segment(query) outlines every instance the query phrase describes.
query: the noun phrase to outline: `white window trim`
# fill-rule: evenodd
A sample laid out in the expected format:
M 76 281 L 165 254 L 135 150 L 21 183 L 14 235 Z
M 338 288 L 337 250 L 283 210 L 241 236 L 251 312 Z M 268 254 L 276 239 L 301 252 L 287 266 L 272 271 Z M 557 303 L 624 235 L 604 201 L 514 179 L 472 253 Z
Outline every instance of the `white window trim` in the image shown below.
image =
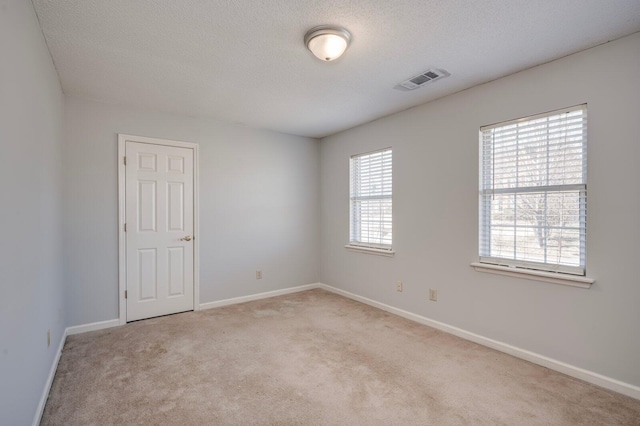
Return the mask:
M 589 289 L 596 280 L 588 277 L 561 273 L 556 273 L 520 268 L 497 265 L 475 262 L 470 264 L 476 271 L 520 278 L 531 280 L 582 288 Z
M 391 249 L 385 249 L 367 246 L 363 246 L 352 244 L 348 244 L 344 246 L 348 250 L 354 252 L 366 254 L 370 254 L 388 257 L 393 257 L 396 253 Z
M 520 261 L 506 258 L 496 258 L 484 256 L 479 256 L 479 261 L 470 264 L 477 271 L 513 276 L 534 280 L 585 288 L 589 288 L 596 280 L 586 277 L 586 264 L 579 267 L 575 267 L 562 265 L 542 264 L 535 262 Z M 566 113 L 579 110 L 586 109 L 587 103 L 570 107 L 497 123 L 481 127 L 479 134 L 481 141 L 483 131 L 501 127 L 524 121 L 530 121 L 560 113 Z M 541 187 L 521 188 L 491 189 L 495 193 L 520 193 L 556 190 L 578 190 L 586 192 L 586 182 L 581 184 L 567 185 L 560 185 Z M 482 162 L 482 143 L 480 149 L 480 161 Z M 482 179 L 482 163 L 480 166 L 481 174 L 480 179 Z
M 356 241 L 351 241 L 344 246 L 347 250 L 358 253 L 376 255 L 388 257 L 392 257 L 396 254 L 392 247 L 392 245 L 367 243 Z M 367 155 L 394 149 L 390 146 L 385 148 L 380 149 L 360 154 L 352 155 L 350 159 Z M 353 219 L 352 215 L 351 208 L 350 206 L 349 219 L 349 225 L 351 228 Z M 350 181 L 351 179 L 351 166 L 350 168 Z M 390 199 L 393 200 L 393 195 L 391 195 Z M 351 193 L 351 182 L 349 189 Z

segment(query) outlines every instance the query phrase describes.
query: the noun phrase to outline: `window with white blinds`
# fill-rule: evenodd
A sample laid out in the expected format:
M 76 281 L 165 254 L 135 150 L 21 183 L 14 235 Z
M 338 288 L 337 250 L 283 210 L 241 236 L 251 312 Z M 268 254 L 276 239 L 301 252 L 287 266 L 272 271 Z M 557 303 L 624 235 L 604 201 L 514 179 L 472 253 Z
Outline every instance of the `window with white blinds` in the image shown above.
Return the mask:
M 585 275 L 586 252 L 587 105 L 574 107 L 481 128 L 480 177 L 480 223 L 479 248 L 480 262 L 545 271 Z
M 388 148 L 383 150 L 352 156 L 350 160 L 350 240 L 349 245 L 354 246 L 391 250 L 392 240 L 392 149 Z

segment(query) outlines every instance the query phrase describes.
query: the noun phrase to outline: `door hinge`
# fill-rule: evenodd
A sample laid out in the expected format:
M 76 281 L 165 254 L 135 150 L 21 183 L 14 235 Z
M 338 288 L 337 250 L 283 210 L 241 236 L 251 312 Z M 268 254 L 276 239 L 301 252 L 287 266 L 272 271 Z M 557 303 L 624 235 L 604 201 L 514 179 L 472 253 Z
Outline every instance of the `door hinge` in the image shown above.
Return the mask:
M 125 291 L 125 299 L 127 299 L 128 295 L 128 293 L 126 289 Z
M 124 227 L 124 232 L 127 232 L 127 225 L 125 222 Z
M 126 167 L 127 161 L 126 160 L 126 156 L 123 157 L 124 164 Z

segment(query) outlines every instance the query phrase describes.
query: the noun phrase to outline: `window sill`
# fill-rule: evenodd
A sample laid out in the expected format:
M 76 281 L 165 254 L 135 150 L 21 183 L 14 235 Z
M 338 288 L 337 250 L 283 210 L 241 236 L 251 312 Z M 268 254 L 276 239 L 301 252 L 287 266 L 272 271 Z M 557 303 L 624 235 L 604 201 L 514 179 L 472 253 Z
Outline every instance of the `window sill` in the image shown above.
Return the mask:
M 475 262 L 470 264 L 476 271 L 516 277 L 526 279 L 551 283 L 589 289 L 595 280 L 590 278 L 566 274 L 555 273 L 517 268 Z
M 345 247 L 347 250 L 360 253 L 376 255 L 388 257 L 393 257 L 396 253 L 392 250 L 386 249 L 382 249 L 370 247 L 360 246 L 347 244 Z

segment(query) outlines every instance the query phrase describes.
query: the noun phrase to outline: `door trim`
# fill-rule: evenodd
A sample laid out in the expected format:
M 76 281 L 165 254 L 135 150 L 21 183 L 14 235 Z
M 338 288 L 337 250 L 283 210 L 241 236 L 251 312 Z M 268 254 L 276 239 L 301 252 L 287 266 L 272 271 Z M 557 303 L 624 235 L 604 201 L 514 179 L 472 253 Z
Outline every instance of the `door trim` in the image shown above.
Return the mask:
M 199 277 L 199 186 L 199 146 L 195 143 L 169 140 L 123 134 L 118 134 L 118 251 L 118 316 L 120 325 L 124 325 L 126 321 L 126 302 L 125 298 L 126 282 L 126 234 L 124 229 L 126 214 L 125 196 L 126 178 L 126 168 L 124 162 L 127 141 L 141 143 L 192 149 L 194 156 L 193 164 L 194 168 L 194 239 L 193 243 L 194 253 L 194 283 L 194 310 L 199 310 Z

